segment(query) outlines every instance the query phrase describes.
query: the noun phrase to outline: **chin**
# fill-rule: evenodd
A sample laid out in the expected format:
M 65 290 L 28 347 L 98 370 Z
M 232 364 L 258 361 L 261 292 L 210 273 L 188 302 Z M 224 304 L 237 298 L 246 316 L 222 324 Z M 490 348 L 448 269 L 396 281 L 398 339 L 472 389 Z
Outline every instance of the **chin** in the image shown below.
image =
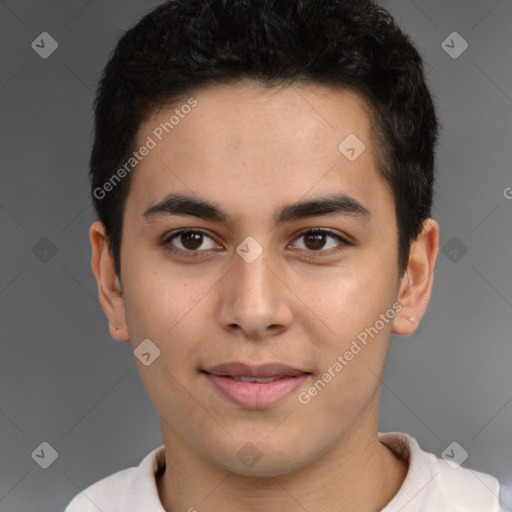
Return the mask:
M 212 458 L 213 463 L 223 469 L 239 475 L 254 477 L 275 477 L 285 475 L 301 469 L 316 458 L 314 456 L 306 457 L 302 454 L 297 453 L 297 450 L 291 450 L 292 454 L 288 455 L 283 453 L 276 454 L 270 452 L 270 448 L 260 450 L 248 441 L 241 449 L 237 451 L 235 459 L 216 456 Z

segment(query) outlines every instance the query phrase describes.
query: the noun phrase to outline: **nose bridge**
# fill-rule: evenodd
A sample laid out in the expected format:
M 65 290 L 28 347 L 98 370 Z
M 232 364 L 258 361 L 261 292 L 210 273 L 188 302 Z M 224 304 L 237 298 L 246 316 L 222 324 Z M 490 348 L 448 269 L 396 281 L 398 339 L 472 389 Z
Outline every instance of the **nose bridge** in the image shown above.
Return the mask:
M 234 283 L 239 303 L 243 303 L 250 307 L 258 306 L 258 308 L 269 307 L 275 299 L 273 296 L 278 292 L 276 288 L 276 282 L 272 283 L 274 276 L 269 267 L 273 266 L 270 259 L 268 250 L 264 250 L 258 255 L 255 248 L 248 241 L 248 245 L 240 245 L 237 251 L 237 255 L 234 262 Z M 247 258 L 239 253 L 248 248 Z
M 220 290 L 220 299 L 219 320 L 224 328 L 239 328 L 251 336 L 263 335 L 268 327 L 272 327 L 287 325 L 291 320 L 291 312 L 287 300 L 286 289 L 275 275 L 276 270 L 270 270 L 277 266 L 270 253 L 261 246 L 259 250 L 253 242 L 248 240 L 247 244 L 241 243 L 233 259 L 231 272 Z

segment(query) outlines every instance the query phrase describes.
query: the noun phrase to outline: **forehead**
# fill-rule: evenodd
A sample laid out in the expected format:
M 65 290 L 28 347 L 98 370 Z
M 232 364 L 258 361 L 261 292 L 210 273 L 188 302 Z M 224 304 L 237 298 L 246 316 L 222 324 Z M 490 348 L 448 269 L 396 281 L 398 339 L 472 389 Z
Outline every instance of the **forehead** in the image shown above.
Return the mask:
M 278 201 L 285 194 L 289 200 L 296 200 L 315 188 L 326 193 L 341 185 L 345 193 L 369 199 L 371 186 L 386 187 L 376 168 L 376 149 L 370 129 L 369 107 L 363 97 L 354 91 L 313 84 L 266 88 L 249 80 L 235 84 L 221 85 L 195 90 L 171 107 L 153 113 L 141 124 L 138 134 L 138 148 L 151 139 L 155 146 L 138 165 L 133 173 L 129 196 L 136 196 L 141 210 L 160 200 L 163 194 L 176 191 L 217 199 L 221 197 L 235 201 L 235 190 L 240 205 L 260 191 L 260 202 Z M 196 103 L 192 108 L 182 106 Z
M 170 134 L 178 141 L 186 141 L 189 145 L 196 139 L 202 138 L 202 143 L 196 145 L 198 150 L 206 142 L 215 142 L 219 151 L 223 149 L 235 149 L 245 141 L 251 143 L 257 138 L 265 140 L 267 147 L 273 139 L 276 145 L 284 147 L 284 142 L 291 139 L 309 145 L 331 145 L 334 141 L 336 150 L 339 137 L 348 129 L 369 143 L 369 105 L 362 95 L 352 90 L 336 88 L 317 84 L 298 84 L 269 88 L 247 79 L 233 84 L 223 84 L 197 89 L 176 102 L 169 108 L 153 112 L 139 128 L 139 138 L 149 134 L 152 129 L 167 121 L 192 97 L 197 101 L 197 107 L 183 119 L 179 119 L 179 125 L 173 126 Z

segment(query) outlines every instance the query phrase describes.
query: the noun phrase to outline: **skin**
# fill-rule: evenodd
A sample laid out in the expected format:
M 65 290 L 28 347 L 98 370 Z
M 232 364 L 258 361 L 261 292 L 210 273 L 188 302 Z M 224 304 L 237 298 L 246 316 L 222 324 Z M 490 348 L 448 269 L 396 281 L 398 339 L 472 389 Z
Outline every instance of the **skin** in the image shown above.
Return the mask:
M 108 319 L 112 337 L 121 342 L 131 340 L 134 348 L 147 337 L 162 351 L 149 367 L 135 359 L 144 385 L 159 414 L 166 454 L 166 470 L 157 483 L 164 510 L 255 511 L 376 511 L 384 507 L 398 491 L 406 476 L 408 464 L 394 455 L 377 437 L 380 384 L 392 333 L 410 336 L 416 329 L 429 303 L 439 242 L 439 228 L 435 219 L 427 219 L 417 240 L 413 242 L 406 273 L 398 274 L 398 236 L 392 191 L 378 173 L 364 100 L 354 92 L 317 85 L 297 85 L 268 90 L 248 81 L 193 91 L 198 104 L 144 159 L 135 169 L 126 203 L 121 250 L 121 280 L 116 274 L 102 223 L 91 225 L 92 267 L 98 283 L 100 303 Z M 199 371 L 231 360 L 254 364 L 281 362 L 313 374 L 300 389 L 275 406 L 264 409 L 244 409 L 221 396 Z M 280 208 L 296 201 L 326 196 L 336 192 L 351 196 L 371 212 L 368 218 L 347 214 L 321 215 L 276 225 L 273 217 Z M 224 209 L 233 220 L 228 224 L 185 216 L 162 215 L 148 221 L 142 214 L 172 191 L 211 201 Z M 296 397 L 326 372 L 364 329 L 372 325 L 398 301 L 403 309 L 305 406 Z M 354 162 L 347 159 L 337 148 L 350 133 L 355 133 L 367 148 Z M 250 235 L 263 247 L 263 254 L 249 264 L 236 253 L 236 247 Z M 140 126 L 138 142 L 142 143 L 172 112 L 156 112 Z M 176 237 L 164 247 L 161 241 L 180 228 L 202 229 L 208 235 L 194 245 L 188 238 Z M 324 228 L 352 242 L 346 245 L 328 236 L 317 246 L 302 230 Z M 236 455 L 250 441 L 262 456 L 249 468 Z M 189 254 L 203 250 L 198 258 Z

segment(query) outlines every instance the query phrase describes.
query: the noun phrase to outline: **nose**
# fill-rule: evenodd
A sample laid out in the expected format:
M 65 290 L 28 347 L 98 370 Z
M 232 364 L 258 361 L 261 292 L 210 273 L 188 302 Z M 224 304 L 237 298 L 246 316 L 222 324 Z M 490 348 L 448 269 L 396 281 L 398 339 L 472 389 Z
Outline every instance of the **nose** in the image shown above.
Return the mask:
M 281 334 L 291 325 L 293 314 L 290 302 L 293 296 L 278 274 L 278 263 L 271 260 L 271 256 L 265 251 L 255 260 L 249 263 L 237 254 L 234 255 L 231 270 L 221 282 L 219 289 L 219 300 L 217 310 L 217 319 L 223 329 L 227 330 L 232 334 L 243 334 L 243 336 L 254 340 L 267 338 L 272 335 Z

